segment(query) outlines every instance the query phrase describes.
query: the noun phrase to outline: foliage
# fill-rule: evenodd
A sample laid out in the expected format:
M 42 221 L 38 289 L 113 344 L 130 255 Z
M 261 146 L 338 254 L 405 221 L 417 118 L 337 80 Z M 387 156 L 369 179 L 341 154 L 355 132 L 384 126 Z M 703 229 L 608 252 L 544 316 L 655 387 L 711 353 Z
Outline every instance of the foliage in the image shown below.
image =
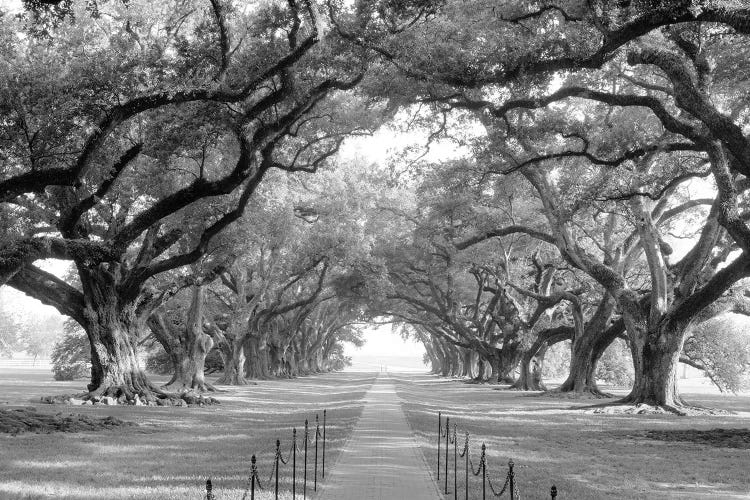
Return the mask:
M 568 376 L 571 357 L 571 345 L 570 341 L 563 341 L 552 345 L 547 351 L 544 358 L 543 373 L 543 378 L 548 379 L 558 379 Z
M 150 350 L 146 356 L 145 365 L 146 370 L 152 373 L 162 375 L 170 375 L 174 370 L 173 363 L 166 351 L 161 346 L 157 345 L 154 349 Z
M 710 319 L 701 323 L 694 327 L 685 343 L 683 354 L 690 360 L 703 367 L 705 373 L 716 386 L 722 391 L 736 392 L 750 388 L 750 321 L 747 317 L 728 313 Z
M 28 354 L 34 357 L 35 361 L 38 357 L 43 357 L 50 353 L 50 347 L 54 339 L 58 338 L 62 330 L 60 317 L 56 315 L 48 315 L 50 316 L 35 317 L 28 319 L 22 323 L 22 327 L 19 333 L 19 346 Z
M 616 339 L 602 355 L 597 365 L 595 373 L 595 378 L 618 387 L 628 387 L 632 385 L 634 381 L 634 371 L 631 352 L 626 342 L 620 339 Z
M 73 380 L 85 377 L 90 374 L 90 361 L 91 357 L 90 346 L 86 333 L 75 321 L 69 319 L 65 321 L 63 328 L 63 337 L 56 342 L 51 352 L 52 368 L 55 380 Z
M 205 360 L 205 372 L 207 375 L 212 373 L 221 372 L 224 368 L 224 363 L 222 358 L 218 349 L 212 349 L 208 354 Z
M 2 303 L 0 303 L 0 356 L 12 356 L 13 352 L 16 351 L 19 343 L 19 332 L 21 325 L 13 315 L 8 312 Z

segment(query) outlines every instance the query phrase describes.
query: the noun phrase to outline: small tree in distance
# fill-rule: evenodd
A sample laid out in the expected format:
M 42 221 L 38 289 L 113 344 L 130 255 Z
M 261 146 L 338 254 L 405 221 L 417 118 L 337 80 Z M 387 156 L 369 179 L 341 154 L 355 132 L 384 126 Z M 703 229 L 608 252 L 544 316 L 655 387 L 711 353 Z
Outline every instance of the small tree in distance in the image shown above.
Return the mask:
M 75 321 L 69 319 L 64 322 L 63 329 L 63 337 L 58 340 L 52 349 L 51 358 L 53 375 L 55 380 L 62 381 L 67 381 L 87 377 L 90 373 L 90 345 L 85 332 Z

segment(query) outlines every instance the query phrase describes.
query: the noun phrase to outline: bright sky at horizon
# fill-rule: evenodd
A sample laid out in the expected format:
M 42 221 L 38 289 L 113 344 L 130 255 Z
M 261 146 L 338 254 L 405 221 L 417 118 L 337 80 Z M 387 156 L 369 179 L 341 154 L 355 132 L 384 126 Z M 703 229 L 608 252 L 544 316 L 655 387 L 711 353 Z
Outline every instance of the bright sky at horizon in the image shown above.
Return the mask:
M 354 371 L 379 371 L 384 368 L 393 371 L 426 371 L 427 369 L 422 360 L 425 351 L 422 344 L 410 339 L 405 340 L 397 333 L 393 331 L 391 325 L 374 325 L 365 332 L 366 344 L 360 349 L 348 343 L 345 344 L 345 354 L 352 358 L 352 365 L 350 369 Z

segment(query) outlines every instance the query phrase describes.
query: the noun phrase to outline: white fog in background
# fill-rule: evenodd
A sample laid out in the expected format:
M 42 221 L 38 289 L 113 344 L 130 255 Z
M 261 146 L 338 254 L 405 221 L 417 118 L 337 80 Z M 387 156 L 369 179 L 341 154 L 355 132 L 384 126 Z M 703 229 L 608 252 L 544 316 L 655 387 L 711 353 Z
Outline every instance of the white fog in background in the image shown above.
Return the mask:
M 391 325 L 377 325 L 367 329 L 365 335 L 366 344 L 362 348 L 358 348 L 349 343 L 345 343 L 345 354 L 352 358 L 352 365 L 346 371 L 377 371 L 386 370 L 390 372 L 425 372 L 429 369 L 422 361 L 425 351 L 423 345 L 412 340 L 405 340 L 398 334 L 393 332 Z

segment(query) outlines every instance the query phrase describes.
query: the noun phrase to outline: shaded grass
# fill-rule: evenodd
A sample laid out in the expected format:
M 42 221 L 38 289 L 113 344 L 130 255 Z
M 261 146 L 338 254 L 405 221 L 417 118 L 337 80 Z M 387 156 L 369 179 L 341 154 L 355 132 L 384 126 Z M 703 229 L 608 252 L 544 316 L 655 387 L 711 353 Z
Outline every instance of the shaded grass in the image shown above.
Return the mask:
M 434 475 L 437 464 L 437 411 L 451 418 L 451 433 L 456 422 L 458 433 L 458 451 L 462 450 L 465 430 L 470 433 L 470 454 L 476 468 L 479 462 L 481 443 L 487 443 L 488 472 L 497 488 L 503 486 L 509 458 L 514 460 L 517 487 L 524 499 L 548 499 L 551 484 L 558 486 L 558 498 L 570 499 L 711 498 L 750 498 L 750 450 L 721 444 L 718 437 L 710 442 L 684 438 L 698 435 L 716 437 L 718 432 L 704 433 L 716 428 L 731 429 L 722 433 L 736 441 L 744 438 L 750 417 L 750 396 L 685 395 L 692 403 L 734 410 L 736 415 L 680 417 L 672 415 L 613 415 L 584 413 L 583 408 L 591 405 L 591 401 L 564 400 L 515 391 L 495 390 L 497 386 L 463 384 L 459 381 L 424 375 L 405 375 L 394 378 L 407 418 L 415 433 Z M 481 479 L 470 474 L 470 498 L 481 498 Z M 459 499 L 464 495 L 464 463 L 459 457 L 458 480 Z M 449 451 L 449 498 L 453 498 L 453 444 Z M 441 472 L 440 489 L 444 488 L 444 437 L 441 443 Z
M 285 458 L 290 449 L 292 428 L 297 428 L 301 447 L 305 419 L 310 419 L 310 438 L 314 440 L 315 414 L 328 409 L 326 463 L 333 464 L 363 409 L 362 398 L 374 379 L 373 374 L 347 373 L 314 376 L 291 380 L 258 381 L 258 385 L 235 388 L 221 387 L 227 391 L 216 395 L 222 404 L 217 406 L 188 408 L 119 406 L 75 407 L 52 405 L 35 405 L 40 412 L 52 414 L 64 411 L 99 417 L 111 416 L 138 424 L 138 426 L 95 432 L 6 435 L 0 435 L 0 499 L 45 498 L 68 499 L 205 499 L 205 480 L 211 478 L 217 500 L 241 499 L 249 475 L 251 455 L 256 453 L 261 480 L 266 490 L 274 486 L 269 482 L 277 437 Z M 74 392 L 80 388 L 81 382 L 59 383 L 48 381 L 49 374 L 32 370 L 21 373 L 0 372 L 0 398 L 4 408 L 25 405 L 43 395 Z M 280 477 L 283 490 L 291 490 L 291 460 L 288 466 L 282 466 Z M 311 489 L 314 449 L 310 446 L 308 482 Z M 302 455 L 298 454 L 298 488 L 301 492 Z M 255 496 L 260 499 L 272 497 L 272 490 Z M 289 492 L 282 497 L 292 498 Z
M 123 421 L 112 417 L 96 418 L 86 415 L 67 413 L 69 414 L 58 413 L 53 415 L 48 413 L 38 411 L 32 407 L 25 408 L 0 409 L 0 433 L 16 434 L 26 432 L 44 433 L 93 431 L 109 429 L 116 427 L 132 425 L 132 423 Z

